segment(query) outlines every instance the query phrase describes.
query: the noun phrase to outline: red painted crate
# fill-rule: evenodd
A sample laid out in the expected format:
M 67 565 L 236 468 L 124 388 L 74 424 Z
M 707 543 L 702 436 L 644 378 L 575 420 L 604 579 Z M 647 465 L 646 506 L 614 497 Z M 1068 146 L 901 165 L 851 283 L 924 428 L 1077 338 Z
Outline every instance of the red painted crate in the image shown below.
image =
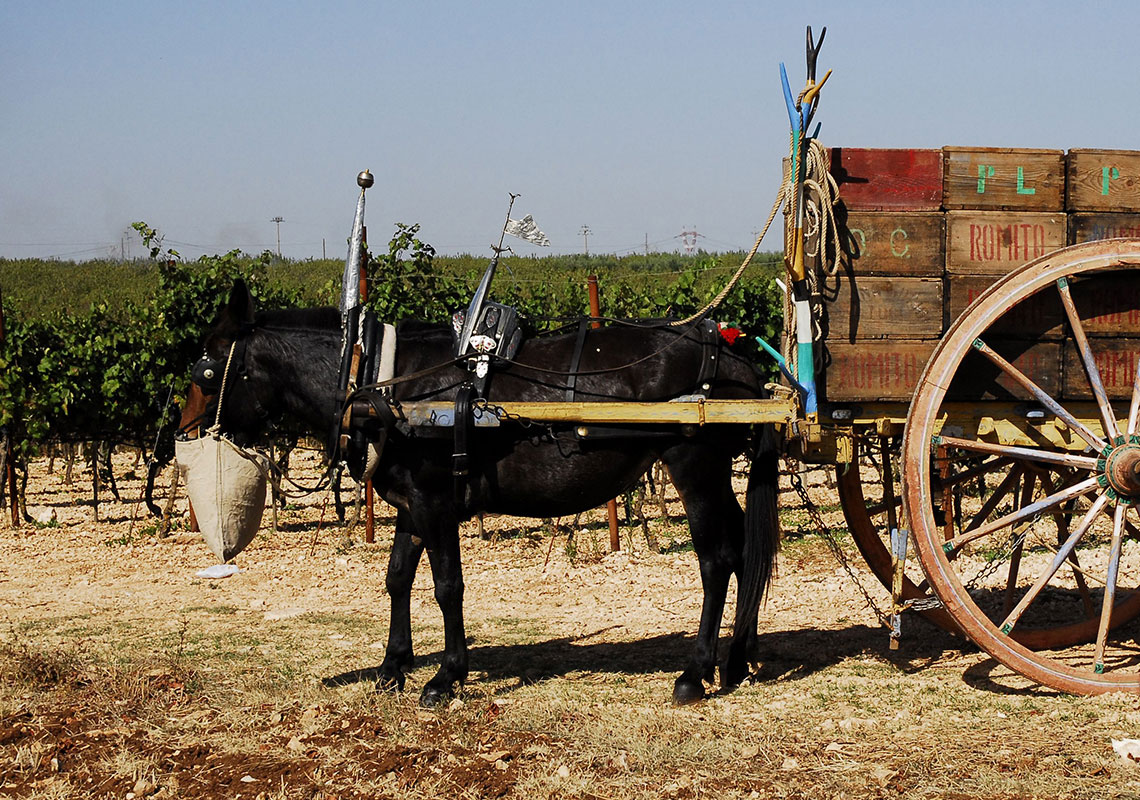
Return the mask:
M 941 150 L 932 149 L 877 149 L 837 147 L 831 149 L 831 172 L 839 186 L 840 197 L 849 210 L 937 211 L 941 207 L 943 170 Z

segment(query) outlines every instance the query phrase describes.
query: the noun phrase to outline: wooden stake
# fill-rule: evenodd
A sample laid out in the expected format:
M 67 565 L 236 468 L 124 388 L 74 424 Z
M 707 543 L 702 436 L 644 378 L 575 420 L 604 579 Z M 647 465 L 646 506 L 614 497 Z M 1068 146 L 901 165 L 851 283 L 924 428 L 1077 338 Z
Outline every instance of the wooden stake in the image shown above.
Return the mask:
M 0 475 L 0 480 L 6 480 L 11 513 L 12 527 L 17 529 L 20 525 L 20 520 L 14 461 L 14 450 L 12 440 L 12 433 L 10 429 L 5 432 L 3 444 L 4 450 L 4 475 Z M 2 291 L 0 291 L 0 346 L 2 346 L 5 336 L 5 332 Z
M 607 504 L 607 509 L 610 537 L 610 548 L 612 552 L 620 551 L 620 540 L 618 530 L 617 508 L 616 499 L 611 499 Z M 598 286 L 598 280 L 596 275 L 590 275 L 587 279 L 591 317 L 597 318 L 601 316 Z M 600 321 L 596 320 L 591 324 L 593 328 L 601 327 Z

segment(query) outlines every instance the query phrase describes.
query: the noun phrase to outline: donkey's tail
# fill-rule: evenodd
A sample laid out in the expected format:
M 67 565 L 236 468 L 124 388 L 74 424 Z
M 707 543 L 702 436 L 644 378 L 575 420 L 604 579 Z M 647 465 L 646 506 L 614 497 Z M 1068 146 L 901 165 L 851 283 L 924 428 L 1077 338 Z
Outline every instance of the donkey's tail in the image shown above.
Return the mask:
M 778 512 L 778 468 L 779 448 L 778 437 L 772 425 L 764 425 L 759 427 L 753 439 L 746 495 L 743 554 L 744 562 L 742 571 L 738 576 L 738 597 L 734 626 L 734 639 L 747 631 L 755 631 L 760 603 L 775 570 L 780 537 L 780 526 Z

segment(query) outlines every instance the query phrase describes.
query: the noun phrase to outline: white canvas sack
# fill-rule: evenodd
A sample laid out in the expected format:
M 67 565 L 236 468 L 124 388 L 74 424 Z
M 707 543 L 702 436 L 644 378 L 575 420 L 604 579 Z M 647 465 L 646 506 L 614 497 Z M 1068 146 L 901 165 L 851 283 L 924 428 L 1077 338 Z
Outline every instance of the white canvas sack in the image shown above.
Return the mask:
M 204 540 L 222 563 L 230 561 L 254 539 L 262 519 L 266 496 L 266 467 L 261 456 L 239 448 L 228 440 L 211 434 L 195 439 L 176 442 L 176 460 L 184 476 L 188 494 Z

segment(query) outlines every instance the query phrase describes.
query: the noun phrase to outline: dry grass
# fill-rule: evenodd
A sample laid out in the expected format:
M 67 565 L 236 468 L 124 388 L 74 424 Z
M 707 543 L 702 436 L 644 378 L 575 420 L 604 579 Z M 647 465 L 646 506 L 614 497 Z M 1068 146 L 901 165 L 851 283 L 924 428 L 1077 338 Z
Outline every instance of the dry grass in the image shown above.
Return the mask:
M 654 531 L 670 551 L 651 555 L 637 530 L 624 540 L 624 554 L 607 556 L 596 520 L 580 522 L 575 552 L 567 552 L 568 519 L 550 541 L 551 525 L 510 520 L 488 521 L 508 533 L 494 542 L 464 537 L 472 675 L 458 702 L 435 712 L 417 708 L 416 694 L 436 669 L 442 635 L 427 576 L 421 574 L 412 597 L 419 667 L 409 676 L 407 695 L 377 694 L 370 679 L 382 657 L 388 617 L 381 584 L 387 544 L 366 545 L 337 527 L 314 535 L 316 508 L 305 505 L 282 514 L 282 532 L 263 536 L 243 560 L 243 575 L 220 584 L 191 577 L 207 561 L 193 536 L 159 540 L 124 536 L 129 511 L 110 506 L 102 513 L 114 521 L 95 526 L 80 516 L 56 529 L 0 533 L 0 603 L 0 795 L 35 798 L 100 797 L 266 798 L 650 798 L 1140 798 L 1140 771 L 1116 759 L 1109 740 L 1140 735 L 1140 699 L 1129 696 L 1075 698 L 1037 689 L 943 632 L 909 619 L 902 650 L 893 652 L 849 581 L 814 536 L 789 541 L 773 593 L 762 613 L 759 680 L 690 708 L 668 703 L 673 677 L 688 653 L 700 598 L 695 564 L 678 523 L 654 521 Z
M 24 642 L 0 652 L 4 675 L 23 677 L 3 684 L 4 788 L 28 796 L 67 796 L 66 787 L 93 787 L 119 797 L 142 780 L 183 797 L 226 796 L 222 789 L 249 774 L 264 797 L 383 796 L 402 798 L 454 796 L 581 797 L 944 797 L 1136 797 L 1140 777 L 1112 756 L 1107 741 L 1140 727 L 1140 710 L 1134 697 L 1072 698 L 1029 689 L 1001 693 L 964 684 L 961 666 L 968 662 L 980 677 L 990 666 L 964 654 L 910 675 L 876 655 L 823 659 L 805 675 L 758 683 L 692 708 L 673 708 L 664 700 L 669 674 L 573 671 L 540 681 L 476 679 L 449 710 L 427 712 L 416 707 L 414 695 L 377 695 L 366 682 L 331 689 L 303 673 L 256 691 L 244 675 L 231 673 L 232 652 L 195 658 L 194 677 L 155 666 L 162 658 L 109 663 L 89 652 L 79 667 L 71 650 L 36 650 Z M 1018 682 L 994 669 L 989 676 L 997 686 Z M 412 675 L 417 686 L 431 673 L 429 667 Z

